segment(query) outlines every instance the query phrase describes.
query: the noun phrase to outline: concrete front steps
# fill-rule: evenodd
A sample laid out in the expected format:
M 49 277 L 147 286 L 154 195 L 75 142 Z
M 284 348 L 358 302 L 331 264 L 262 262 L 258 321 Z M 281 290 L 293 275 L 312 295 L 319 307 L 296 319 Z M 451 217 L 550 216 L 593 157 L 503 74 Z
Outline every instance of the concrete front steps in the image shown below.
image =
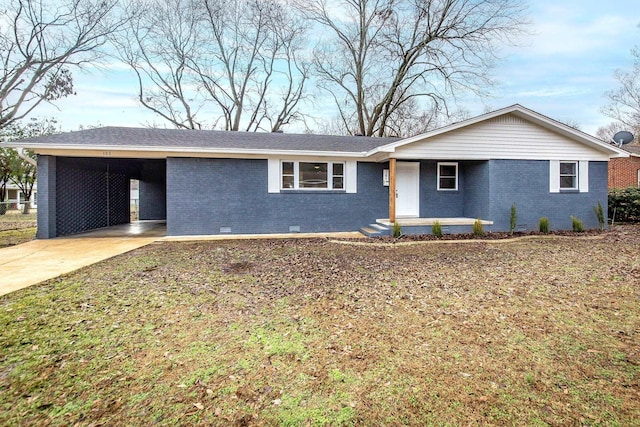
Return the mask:
M 376 237 L 387 236 L 391 235 L 391 226 L 387 226 L 379 223 L 373 223 L 361 228 L 359 231 L 363 234 L 368 237 Z

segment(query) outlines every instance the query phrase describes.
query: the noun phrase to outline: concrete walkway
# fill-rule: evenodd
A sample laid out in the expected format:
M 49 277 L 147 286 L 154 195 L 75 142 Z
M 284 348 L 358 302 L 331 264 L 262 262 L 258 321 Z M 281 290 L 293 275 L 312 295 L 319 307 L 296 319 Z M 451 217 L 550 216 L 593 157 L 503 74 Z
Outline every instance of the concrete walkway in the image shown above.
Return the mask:
M 140 222 L 112 227 L 72 236 L 52 239 L 36 240 L 10 247 L 0 249 L 0 296 L 78 269 L 146 245 L 164 237 L 166 233 L 165 223 L 140 221 Z

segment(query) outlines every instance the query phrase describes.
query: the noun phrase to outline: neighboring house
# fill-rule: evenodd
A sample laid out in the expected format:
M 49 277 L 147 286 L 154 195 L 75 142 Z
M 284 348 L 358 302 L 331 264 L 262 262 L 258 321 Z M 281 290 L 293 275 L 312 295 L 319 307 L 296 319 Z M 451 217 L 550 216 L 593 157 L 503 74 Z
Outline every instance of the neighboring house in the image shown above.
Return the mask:
M 630 154 L 628 158 L 612 158 L 609 164 L 608 185 L 610 189 L 616 189 L 631 187 L 640 187 L 640 144 L 636 143 L 627 145 L 621 147 Z
M 7 182 L 6 193 L 4 198 L 7 209 L 16 210 L 23 209 L 25 201 L 25 196 L 16 185 L 12 182 Z M 37 184 L 34 184 L 33 190 L 31 195 L 30 202 L 30 207 L 33 209 L 37 208 Z
M 607 172 L 609 158 L 629 156 L 625 151 L 517 104 L 410 138 L 403 139 L 163 129 L 101 128 L 41 137 L 12 143 L 16 147 L 32 148 L 38 155 L 38 238 L 49 238 L 129 222 L 130 180 L 139 180 L 139 219 L 166 220 L 168 236 L 265 233 L 353 231 L 369 224 L 401 223 L 404 233 L 427 233 L 436 218 L 451 232 L 469 231 L 476 217 L 485 221 L 485 231 L 509 231 L 511 204 L 517 207 L 518 230 L 537 230 L 540 216 L 548 216 L 553 229 L 571 229 L 571 214 L 580 218 L 588 229 L 599 226 L 593 209 L 598 202 L 607 207 Z

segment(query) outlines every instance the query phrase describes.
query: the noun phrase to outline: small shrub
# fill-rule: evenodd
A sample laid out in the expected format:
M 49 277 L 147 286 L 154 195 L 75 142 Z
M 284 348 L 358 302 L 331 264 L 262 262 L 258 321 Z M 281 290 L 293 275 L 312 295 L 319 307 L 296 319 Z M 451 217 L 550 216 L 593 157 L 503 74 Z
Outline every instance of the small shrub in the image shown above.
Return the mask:
M 517 213 L 515 204 L 511 204 L 510 215 L 510 234 L 514 234 L 513 233 L 516 227 L 517 221 Z
M 442 226 L 440 222 L 436 220 L 436 221 L 433 222 L 431 231 L 433 235 L 439 238 L 442 237 L 443 233 L 442 232 Z
M 598 202 L 597 206 L 594 207 L 594 211 L 596 215 L 599 225 L 600 230 L 603 231 L 605 227 L 606 221 L 605 223 L 605 218 L 603 208 L 600 202 Z
M 402 229 L 399 223 L 398 222 L 394 222 L 392 229 L 392 234 L 394 238 L 398 238 L 402 237 Z
M 539 231 L 544 234 L 548 234 L 550 229 L 550 225 L 549 218 L 545 216 L 546 217 L 541 217 L 539 220 Z
M 473 227 L 473 232 L 474 236 L 479 237 L 484 235 L 483 225 L 481 220 L 479 218 L 474 222 Z
M 583 222 L 578 218 L 574 216 L 570 216 L 572 223 L 572 230 L 575 232 L 583 232 L 584 230 Z

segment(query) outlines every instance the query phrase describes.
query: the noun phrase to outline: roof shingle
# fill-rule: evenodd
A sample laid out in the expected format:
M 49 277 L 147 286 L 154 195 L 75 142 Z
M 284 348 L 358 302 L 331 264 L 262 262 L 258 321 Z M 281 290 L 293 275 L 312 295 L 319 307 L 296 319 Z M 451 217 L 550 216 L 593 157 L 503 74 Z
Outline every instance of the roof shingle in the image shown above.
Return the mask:
M 279 150 L 305 151 L 350 152 L 362 153 L 383 145 L 399 140 L 399 138 L 377 138 L 357 136 L 337 136 L 302 134 L 244 132 L 205 130 L 111 127 L 102 127 L 23 140 L 14 142 L 21 144 L 29 144 L 65 146 L 79 146 L 150 147 L 157 148 L 216 149 Z

